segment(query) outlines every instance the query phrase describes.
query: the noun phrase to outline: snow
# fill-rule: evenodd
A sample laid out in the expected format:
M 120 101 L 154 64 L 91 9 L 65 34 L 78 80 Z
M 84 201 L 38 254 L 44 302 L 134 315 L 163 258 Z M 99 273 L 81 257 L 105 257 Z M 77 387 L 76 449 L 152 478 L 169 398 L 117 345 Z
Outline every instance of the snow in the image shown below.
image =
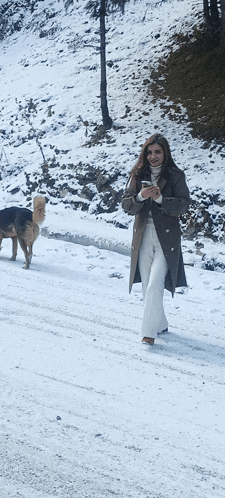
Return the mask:
M 0 265 L 2 286 L 0 315 L 1 353 L 0 384 L 1 400 L 1 498 L 85 498 L 118 496 L 122 498 L 223 498 L 225 493 L 224 382 L 225 275 L 223 271 L 207 271 L 201 267 L 213 261 L 225 265 L 225 245 L 199 236 L 198 241 L 186 240 L 181 241 L 189 289 L 177 289 L 174 299 L 165 291 L 165 307 L 169 322 L 169 334 L 159 335 L 153 349 L 141 343 L 139 334 L 143 305 L 140 285 L 136 284 L 130 296 L 128 289 L 132 219 L 120 210 L 96 216 L 97 194 L 90 203 L 89 211 L 74 210 L 64 202 L 68 197 L 53 198 L 49 191 L 45 222 L 41 234 L 34 245 L 34 256 L 29 270 L 23 270 L 23 253 L 19 247 L 17 262 L 11 262 L 11 240 L 4 239 L 0 256 Z M 99 105 L 99 54 L 93 47 L 98 45 L 97 24 L 83 13 L 85 2 L 79 0 L 65 12 L 62 1 L 44 1 L 37 6 L 36 18 L 26 11 L 24 29 L 1 42 L 1 130 L 0 161 L 2 178 L 0 209 L 13 205 L 32 205 L 26 194 L 26 172 L 33 180 L 40 172 L 43 158 L 39 147 L 31 133 L 31 126 L 42 134 L 39 139 L 46 158 L 66 165 L 63 171 L 57 163 L 53 173 L 59 182 L 70 173 L 69 163 L 100 165 L 108 171 L 121 169 L 117 187 L 123 189 L 144 139 L 157 129 L 170 139 L 172 154 L 187 176 L 193 199 L 199 199 L 199 190 L 217 195 L 222 204 L 211 207 L 211 215 L 224 217 L 224 158 L 215 150 L 202 149 L 202 142 L 191 137 L 188 122 L 182 126 L 162 115 L 159 105 L 146 100 L 144 81 L 160 55 L 166 55 L 172 34 L 191 21 L 193 14 L 201 9 L 194 1 L 129 2 L 124 16 L 116 14 L 109 20 L 107 59 L 112 61 L 112 68 L 108 67 L 108 90 L 110 111 L 117 127 L 110 133 L 115 143 L 84 147 L 91 134 L 86 137 L 83 121 L 88 120 L 91 132 L 95 123 L 101 121 Z M 46 21 L 43 10 L 50 8 L 58 14 Z M 36 107 L 25 119 L 30 98 Z M 50 32 L 47 37 L 39 38 L 40 26 Z M 128 229 L 116 228 L 114 221 L 127 225 Z M 132 109 L 125 119 L 126 105 Z M 81 199 L 79 189 L 73 200 Z M 76 186 L 76 177 L 70 182 Z
M 129 257 L 114 252 L 39 236 L 34 247 L 34 255 L 30 270 L 22 270 L 23 256 L 21 249 L 16 262 L 8 261 L 11 251 L 11 241 L 5 239 L 0 258 L 2 282 L 1 305 L 1 375 L 0 380 L 2 404 L 1 423 L 1 495 L 5 498 L 27 498 L 115 496 L 136 498 L 153 496 L 159 498 L 224 496 L 224 448 L 224 317 L 225 275 L 186 266 L 189 289 L 178 289 L 174 299 L 165 291 L 165 306 L 171 332 L 159 336 L 153 349 L 141 343 L 139 333 L 142 311 L 141 285 L 135 285 L 132 294 L 128 295 Z

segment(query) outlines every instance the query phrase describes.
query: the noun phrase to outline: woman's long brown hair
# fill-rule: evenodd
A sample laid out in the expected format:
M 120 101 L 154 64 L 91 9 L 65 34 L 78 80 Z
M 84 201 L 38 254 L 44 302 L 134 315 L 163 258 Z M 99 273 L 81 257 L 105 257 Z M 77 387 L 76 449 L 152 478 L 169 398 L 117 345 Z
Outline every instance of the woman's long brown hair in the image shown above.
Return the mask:
M 172 158 L 170 148 L 167 139 L 160 134 L 156 133 L 148 138 L 142 147 L 140 155 L 136 163 L 132 169 L 128 181 L 132 178 L 137 177 L 135 178 L 140 178 L 146 167 L 149 169 L 149 164 L 147 160 L 147 148 L 149 145 L 158 144 L 163 148 L 164 153 L 163 170 L 165 170 L 166 165 L 169 163 L 174 166 L 176 166 Z

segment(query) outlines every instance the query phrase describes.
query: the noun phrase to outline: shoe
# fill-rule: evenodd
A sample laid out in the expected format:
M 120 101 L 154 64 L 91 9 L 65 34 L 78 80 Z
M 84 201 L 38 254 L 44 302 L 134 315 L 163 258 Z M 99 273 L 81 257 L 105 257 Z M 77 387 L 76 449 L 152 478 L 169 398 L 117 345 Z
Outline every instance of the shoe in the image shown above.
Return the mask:
M 152 346 L 154 345 L 155 339 L 153 338 L 148 337 L 144 337 L 142 340 L 142 342 L 145 342 Z
M 158 333 L 158 334 L 167 333 L 168 332 L 168 328 L 165 328 L 165 329 Z

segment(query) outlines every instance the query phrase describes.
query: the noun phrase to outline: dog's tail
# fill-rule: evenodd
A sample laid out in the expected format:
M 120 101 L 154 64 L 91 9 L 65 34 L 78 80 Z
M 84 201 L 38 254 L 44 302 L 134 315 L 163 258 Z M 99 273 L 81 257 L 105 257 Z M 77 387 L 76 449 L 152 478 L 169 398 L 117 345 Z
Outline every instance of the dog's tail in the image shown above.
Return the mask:
M 38 225 L 42 223 L 44 221 L 45 215 L 45 198 L 41 196 L 37 196 L 34 198 L 34 202 L 33 215 L 32 217 L 34 222 Z

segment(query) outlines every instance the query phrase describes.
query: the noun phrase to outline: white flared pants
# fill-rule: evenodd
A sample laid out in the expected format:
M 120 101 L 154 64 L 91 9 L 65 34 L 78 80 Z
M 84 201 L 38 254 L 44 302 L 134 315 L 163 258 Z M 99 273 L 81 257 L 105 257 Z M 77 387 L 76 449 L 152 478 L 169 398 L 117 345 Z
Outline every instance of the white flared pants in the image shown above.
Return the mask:
M 164 284 L 166 275 L 168 270 L 168 266 L 159 241 L 155 228 L 153 220 L 151 220 L 146 225 L 143 236 L 139 253 L 138 262 L 142 283 L 142 288 L 144 304 L 144 310 L 141 331 L 141 337 L 147 337 L 156 338 L 157 334 L 168 327 L 168 323 L 165 314 L 163 304 Z

